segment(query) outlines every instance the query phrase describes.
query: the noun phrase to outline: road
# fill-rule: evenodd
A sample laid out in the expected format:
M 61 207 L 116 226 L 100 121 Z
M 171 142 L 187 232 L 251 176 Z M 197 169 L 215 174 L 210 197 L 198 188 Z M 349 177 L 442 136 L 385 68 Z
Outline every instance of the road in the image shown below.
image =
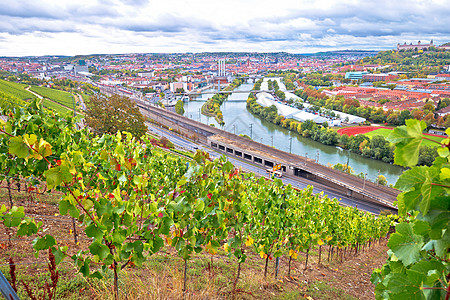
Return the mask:
M 377 215 L 383 207 L 370 202 L 363 202 L 359 200 L 355 200 L 345 195 L 336 192 L 329 189 L 325 186 L 303 178 L 293 178 L 289 176 L 285 176 L 281 179 L 284 184 L 290 184 L 294 187 L 301 189 L 303 189 L 310 185 L 313 186 L 313 193 L 317 194 L 322 192 L 330 198 L 335 198 L 339 200 L 342 205 L 356 207 L 360 209 Z M 150 131 L 160 136 L 164 136 L 167 138 L 178 148 L 191 151 L 200 150 L 208 153 L 212 159 L 218 158 L 225 154 L 216 151 L 212 149 L 183 138 L 169 131 L 147 122 L 146 124 Z M 268 177 L 265 169 L 260 167 L 233 157 L 227 156 L 227 159 L 237 167 L 241 167 L 244 171 L 253 173 L 260 176 Z

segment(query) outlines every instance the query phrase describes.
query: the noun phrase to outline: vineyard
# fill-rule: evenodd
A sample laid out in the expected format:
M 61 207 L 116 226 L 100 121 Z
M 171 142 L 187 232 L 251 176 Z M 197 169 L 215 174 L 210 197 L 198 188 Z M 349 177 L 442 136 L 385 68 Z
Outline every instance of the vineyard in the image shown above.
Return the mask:
M 74 104 L 72 98 L 72 94 L 67 92 L 53 89 L 39 86 L 32 86 L 30 89 L 40 95 L 54 101 L 63 105 L 69 108 L 73 108 Z
M 63 106 L 56 103 L 45 98 L 41 100 L 44 107 L 55 111 L 56 112 L 61 114 L 65 114 L 69 112 L 73 112 L 71 110 Z
M 263 263 L 260 275 L 269 276 L 269 261 L 285 261 L 287 277 L 292 277 L 291 268 L 301 257 L 306 270 L 313 251 L 318 253 L 318 263 L 333 255 L 341 260 L 357 253 L 386 235 L 393 219 L 383 216 L 376 217 L 353 208 L 339 206 L 338 200 L 312 194 L 312 188 L 298 191 L 276 179 L 272 181 L 242 173 L 224 158 L 211 161 L 205 153 L 197 152 L 192 160 L 175 156 L 153 147 L 148 137 L 138 139 L 125 132 L 114 135 L 95 136 L 86 129 L 77 130 L 73 119 L 68 117 L 64 119 L 53 113 L 49 115 L 34 101 L 27 109 L 22 108 L 15 113 L 3 112 L 11 117 L 7 122 L 1 121 L 0 160 L 2 171 L 1 178 L 9 190 L 17 184 L 25 186 L 25 190 L 31 192 L 57 194 L 58 214 L 73 222 L 74 240 L 79 235 L 85 247 L 81 249 L 60 239 L 60 235 L 52 231 L 47 224 L 32 215 L 26 214 L 23 207 L 14 206 L 14 200 L 9 195 L 9 209 L 2 205 L 0 218 L 6 230 L 30 241 L 38 258 L 48 251 L 53 273 L 59 264 L 70 261 L 82 275 L 90 280 L 111 279 L 115 299 L 123 297 L 119 289 L 121 275 L 126 268 L 139 268 L 148 261 L 168 251 L 180 259 L 184 264 L 183 295 L 189 295 L 187 271 L 194 264 L 193 257 L 202 254 L 211 256 L 211 266 L 225 262 L 235 266 L 233 280 L 222 293 L 229 295 L 233 298 L 242 291 L 239 281 L 248 263 L 245 259 L 258 255 Z M 212 259 L 217 254 L 219 261 Z M 48 293 L 54 292 L 49 286 Z
M 24 89 L 28 86 L 19 83 L 11 82 L 3 80 L 0 79 L 0 92 L 21 100 L 30 100 L 36 98 L 33 94 Z
M 23 107 L 27 105 L 27 103 L 17 98 L 4 93 L 1 90 L 0 92 L 0 108 L 8 109 L 17 108 Z

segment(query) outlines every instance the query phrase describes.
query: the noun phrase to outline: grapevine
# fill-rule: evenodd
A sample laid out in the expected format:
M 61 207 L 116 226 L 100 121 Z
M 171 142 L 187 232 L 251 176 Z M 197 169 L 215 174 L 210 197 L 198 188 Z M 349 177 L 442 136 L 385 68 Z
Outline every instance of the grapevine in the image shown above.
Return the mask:
M 60 215 L 71 215 L 91 239 L 87 250 L 80 250 L 74 254 L 54 237 L 43 232 L 41 225 L 25 215 L 23 207 L 0 208 L 0 219 L 6 227 L 18 227 L 18 235 L 37 236 L 32 245 L 38 256 L 41 250 L 51 249 L 57 263 L 70 258 L 85 277 L 100 278 L 111 268 L 114 273 L 115 298 L 119 297 L 117 281 L 121 270 L 130 265 L 140 266 L 146 259 L 164 247 L 174 247 L 185 262 L 185 266 L 193 253 L 205 251 L 213 255 L 221 248 L 238 262 L 238 267 L 233 285 L 233 296 L 238 282 L 241 266 L 245 261 L 247 252 L 255 250 L 268 262 L 271 257 L 289 256 L 294 260 L 300 251 L 308 252 L 312 247 L 328 244 L 338 248 L 355 247 L 386 235 L 391 219 L 382 216 L 378 217 L 350 208 L 339 206 L 337 200 L 321 195 L 313 195 L 311 188 L 296 192 L 290 185 L 284 187 L 280 180 L 269 181 L 251 174 L 243 174 L 223 157 L 212 162 L 206 154 L 198 152 L 191 161 L 168 154 L 151 146 L 150 139 L 145 136 L 138 139 L 126 132 L 96 136 L 86 129 L 77 130 L 74 119 L 45 111 L 34 101 L 30 106 L 16 111 L 3 111 L 9 121 L 0 121 L 0 163 L 3 174 L 37 183 L 42 181 L 46 183 L 46 191 L 59 190 L 63 195 L 59 203 Z

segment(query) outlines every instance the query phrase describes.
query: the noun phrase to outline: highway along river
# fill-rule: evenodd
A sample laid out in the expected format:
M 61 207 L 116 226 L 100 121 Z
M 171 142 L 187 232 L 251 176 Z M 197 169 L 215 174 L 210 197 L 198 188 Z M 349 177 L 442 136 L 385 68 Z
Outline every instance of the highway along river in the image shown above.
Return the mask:
M 345 164 L 348 160 L 350 165 L 357 174 L 361 173 L 367 173 L 366 179 L 374 181 L 379 174 L 384 175 L 389 183 L 394 184 L 404 170 L 401 167 L 375 160 L 369 159 L 345 150 L 341 150 L 333 146 L 327 146 L 308 138 L 303 137 L 297 133 L 290 131 L 251 114 L 246 108 L 246 100 L 249 93 L 235 93 L 231 94 L 221 107 L 225 123 L 223 127 L 219 126 L 214 118 L 205 116 L 200 113 L 200 108 L 208 99 L 214 95 L 215 90 L 205 90 L 212 94 L 203 94 L 196 97 L 194 100 L 184 104 L 185 116 L 209 125 L 212 124 L 231 133 L 250 135 L 254 140 L 287 152 L 291 151 L 296 154 L 318 160 L 319 163 L 324 165 L 340 163 Z M 247 83 L 242 85 L 236 90 L 243 91 L 247 91 L 252 89 L 253 83 Z

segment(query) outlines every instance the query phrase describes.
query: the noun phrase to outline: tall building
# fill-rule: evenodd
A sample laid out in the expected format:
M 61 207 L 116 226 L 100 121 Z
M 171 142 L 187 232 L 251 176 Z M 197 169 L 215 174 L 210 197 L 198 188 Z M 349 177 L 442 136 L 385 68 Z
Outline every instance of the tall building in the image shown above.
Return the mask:
M 226 75 L 225 64 L 225 59 L 219 59 L 218 64 L 218 74 L 217 76 L 221 77 L 226 76 L 225 73 Z

